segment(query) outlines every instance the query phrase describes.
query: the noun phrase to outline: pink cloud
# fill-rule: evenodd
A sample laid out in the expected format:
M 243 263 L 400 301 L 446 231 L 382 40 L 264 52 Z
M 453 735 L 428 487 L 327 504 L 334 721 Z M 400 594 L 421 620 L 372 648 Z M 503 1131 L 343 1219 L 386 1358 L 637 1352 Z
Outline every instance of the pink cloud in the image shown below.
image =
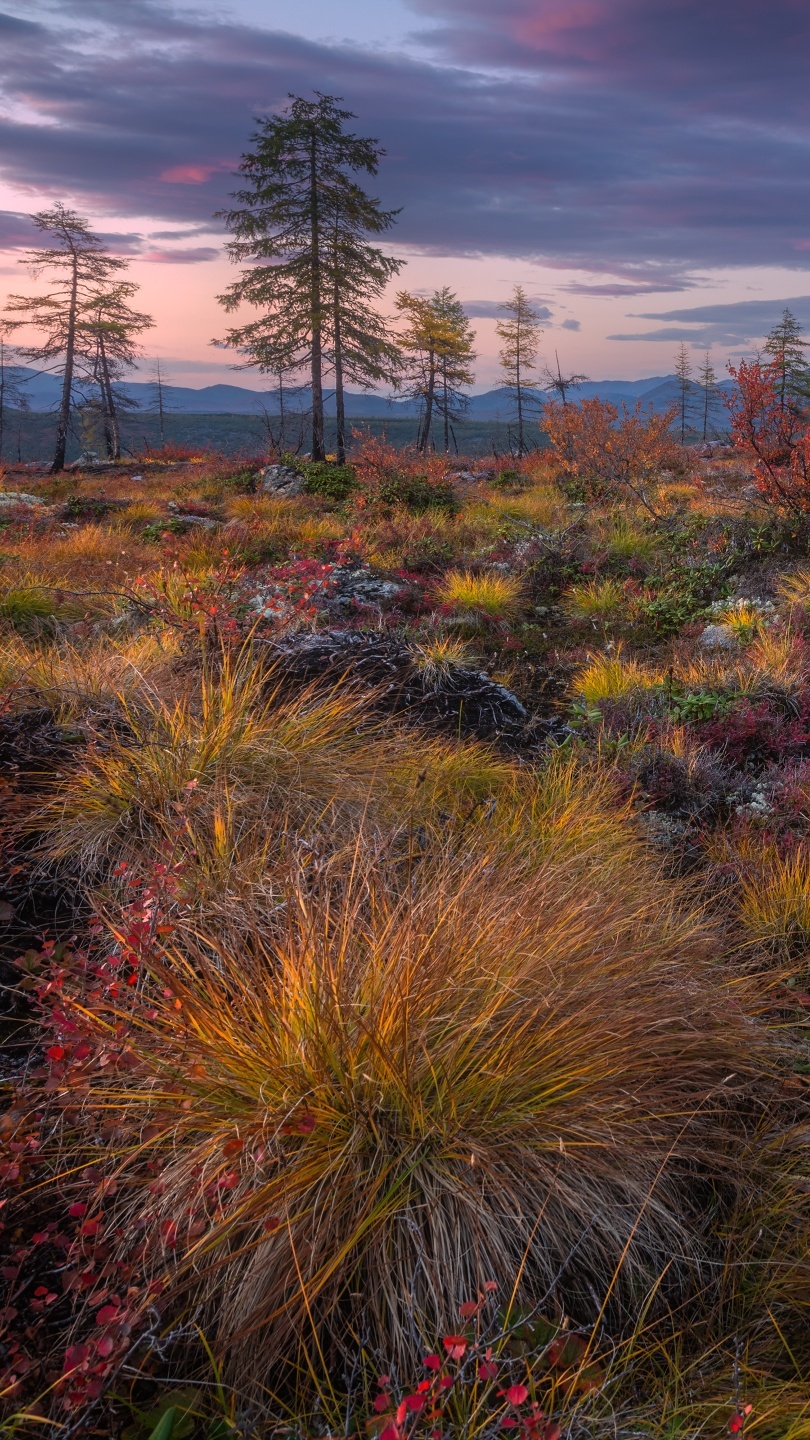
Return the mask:
M 162 172 L 159 178 L 164 182 L 191 185 L 203 184 L 222 167 L 216 164 L 211 165 L 182 165 L 176 166 Z
M 215 259 L 220 251 L 214 247 L 192 247 L 181 249 L 156 249 L 142 253 L 140 258 L 150 263 L 163 264 L 184 264 L 204 262 Z

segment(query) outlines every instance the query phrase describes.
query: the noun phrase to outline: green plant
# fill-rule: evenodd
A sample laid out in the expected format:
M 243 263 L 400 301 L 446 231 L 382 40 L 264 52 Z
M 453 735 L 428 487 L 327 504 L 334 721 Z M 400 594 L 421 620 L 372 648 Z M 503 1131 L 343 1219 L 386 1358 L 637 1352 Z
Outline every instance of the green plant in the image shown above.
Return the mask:
M 451 512 L 456 508 L 452 487 L 449 482 L 435 481 L 422 476 L 407 474 L 390 474 L 379 483 L 378 498 L 384 505 L 402 506 L 417 514 L 422 514 L 430 510 L 441 510 Z
M 325 461 L 304 463 L 297 468 L 303 468 L 306 478 L 303 486 L 306 493 L 319 496 L 336 503 L 343 503 L 357 487 L 357 481 L 353 466 L 346 464 L 340 465 Z

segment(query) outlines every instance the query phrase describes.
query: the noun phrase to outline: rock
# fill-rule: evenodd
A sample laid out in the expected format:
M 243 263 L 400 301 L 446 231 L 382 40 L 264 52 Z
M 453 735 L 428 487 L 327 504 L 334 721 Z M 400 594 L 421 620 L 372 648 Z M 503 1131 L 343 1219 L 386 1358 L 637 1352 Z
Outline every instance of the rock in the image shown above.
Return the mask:
M 464 470 L 456 470 L 447 472 L 442 479 L 447 483 L 478 483 L 480 477 L 476 474 L 466 469 Z
M 365 634 L 351 631 L 331 630 L 287 635 L 273 646 L 278 662 L 278 674 L 289 683 L 306 686 L 318 682 L 331 686 L 343 686 L 348 680 L 369 689 L 371 706 L 379 712 L 392 714 L 453 736 L 498 739 L 512 746 L 535 748 L 553 734 L 558 740 L 565 727 L 558 719 L 540 719 L 529 723 L 526 710 L 516 696 L 481 671 L 450 663 L 440 675 L 431 677 L 415 663 L 412 651 L 402 640 L 389 634 Z
M 40 498 L 24 492 L 6 491 L 8 492 L 0 492 L 0 507 L 8 507 L 20 505 L 31 506 L 43 506 L 44 502 Z
M 268 466 L 258 472 L 261 478 L 259 493 L 275 495 L 281 498 L 289 498 L 299 495 L 303 492 L 306 477 L 296 470 L 280 464 Z
M 375 606 L 381 608 L 391 607 L 402 594 L 405 588 L 401 583 L 394 582 L 376 574 L 367 567 L 335 566 L 332 575 L 337 587 L 335 603 L 345 608 L 354 604 Z
M 699 639 L 699 643 L 704 649 L 712 651 L 733 651 L 739 648 L 739 640 L 735 630 L 728 624 L 710 624 L 703 631 Z

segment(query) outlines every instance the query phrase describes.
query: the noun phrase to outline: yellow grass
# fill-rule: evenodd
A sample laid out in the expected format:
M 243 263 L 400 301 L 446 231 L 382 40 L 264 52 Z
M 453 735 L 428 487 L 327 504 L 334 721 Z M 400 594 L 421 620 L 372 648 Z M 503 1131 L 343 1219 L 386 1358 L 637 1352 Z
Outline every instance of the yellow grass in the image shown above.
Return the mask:
M 436 592 L 438 600 L 453 609 L 458 615 L 497 620 L 506 620 L 514 617 L 520 610 L 523 596 L 521 582 L 514 575 L 492 572 L 474 573 L 470 571 L 452 570 L 445 575 Z
M 125 1135 L 145 1137 L 131 1161 L 118 1164 L 118 1192 L 104 1205 L 108 1227 L 148 1212 L 146 1262 L 156 1277 L 171 1273 L 176 1304 L 180 1287 L 243 1393 L 266 1379 L 269 1356 L 334 1366 L 359 1330 L 386 1363 L 414 1367 L 425 1342 L 457 1326 L 457 1305 L 491 1279 L 529 1305 L 553 1291 L 566 1311 L 595 1318 L 610 1289 L 610 1314 L 627 1312 L 669 1264 L 657 1304 L 703 1280 L 705 1210 L 685 1202 L 695 1173 L 731 1184 L 735 1171 L 731 1094 L 768 1069 L 767 1051 L 734 1001 L 736 987 L 712 962 L 694 918 L 685 917 L 676 936 L 660 923 L 660 895 L 653 884 L 645 905 L 609 871 L 576 892 L 567 866 L 438 861 L 416 888 L 399 892 L 360 850 L 353 882 L 331 901 L 293 876 L 279 927 L 232 951 L 221 929 L 170 953 L 154 973 L 155 1017 L 141 1020 L 132 1041 L 141 1069 L 85 1099 L 85 1123 L 114 1107 Z M 162 1185 L 146 1198 L 138 1169 L 149 1158 L 158 1162 Z M 169 1220 L 177 1225 L 178 1251 L 166 1251 L 160 1238 Z M 227 1200 L 216 1207 L 217 1181 L 228 1174 Z
M 616 617 L 629 615 L 632 608 L 631 602 L 620 581 L 610 577 L 603 577 L 573 586 L 566 592 L 562 599 L 562 607 L 571 618 L 582 621 L 597 621 L 605 623 Z
M 613 654 L 596 656 L 574 676 L 571 682 L 572 693 L 583 698 L 588 703 L 598 703 L 605 700 L 617 700 L 662 684 L 665 678 L 664 674 L 622 656 L 620 646 Z

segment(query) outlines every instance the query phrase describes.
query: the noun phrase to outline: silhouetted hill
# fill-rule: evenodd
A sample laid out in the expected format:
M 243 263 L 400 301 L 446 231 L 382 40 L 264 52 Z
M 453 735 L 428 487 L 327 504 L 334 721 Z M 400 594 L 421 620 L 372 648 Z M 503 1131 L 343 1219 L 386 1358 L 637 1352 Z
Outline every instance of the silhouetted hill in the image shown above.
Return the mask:
M 217 384 L 198 388 L 164 385 L 164 403 L 168 411 L 178 414 L 200 414 L 260 415 L 264 409 L 270 414 L 278 414 L 278 392 L 274 389 L 255 389 L 237 385 Z M 633 407 L 639 398 L 658 413 L 678 401 L 677 378 L 669 375 L 648 377 L 634 381 L 610 380 L 587 381 L 573 393 L 571 399 L 595 397 Z M 418 414 L 419 404 L 415 401 L 347 391 L 345 402 L 347 418 L 405 418 Z M 470 419 L 508 421 L 514 417 L 514 399 L 509 389 L 497 388 L 471 397 L 468 413 Z M 58 403 L 61 383 L 58 376 L 23 369 L 19 372 L 27 380 L 25 391 L 32 409 L 39 412 L 54 409 Z M 145 382 L 127 382 L 120 387 L 141 411 L 155 409 L 155 387 Z M 308 410 L 310 401 L 308 388 L 285 395 L 285 404 L 291 412 Z M 530 399 L 538 410 L 546 397 L 542 392 L 532 392 Z M 334 415 L 334 397 L 327 393 L 326 412 Z M 732 387 L 731 381 L 724 381 L 719 388 L 729 391 Z M 692 384 L 695 403 L 699 400 L 699 387 Z

